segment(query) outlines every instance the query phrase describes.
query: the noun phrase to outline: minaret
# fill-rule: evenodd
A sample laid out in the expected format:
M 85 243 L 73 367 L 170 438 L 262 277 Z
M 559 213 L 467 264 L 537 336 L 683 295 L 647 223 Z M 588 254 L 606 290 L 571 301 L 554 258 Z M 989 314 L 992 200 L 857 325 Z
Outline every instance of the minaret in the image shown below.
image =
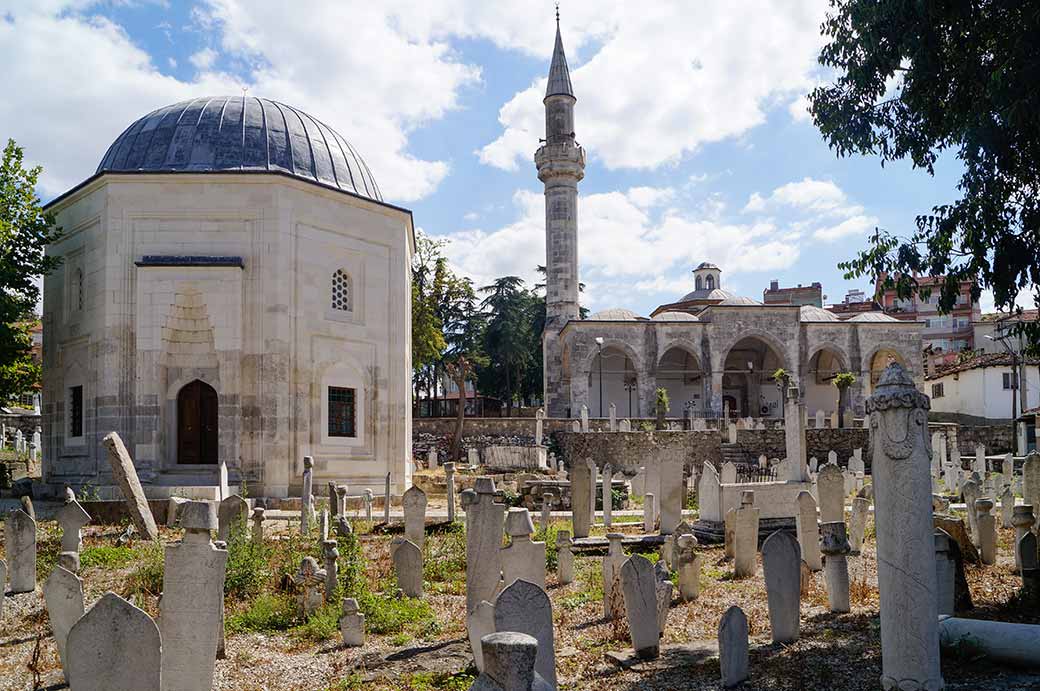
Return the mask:
M 584 177 L 585 151 L 576 143 L 574 129 L 574 95 L 562 42 L 558 9 L 555 43 L 544 102 L 546 121 L 545 142 L 534 155 L 539 178 L 544 183 L 546 224 L 546 321 L 543 339 L 544 404 L 550 417 L 563 417 L 569 415 L 570 399 L 569 384 L 564 383 L 562 353 L 559 333 L 568 321 L 579 319 L 578 286 L 577 215 L 577 183 Z

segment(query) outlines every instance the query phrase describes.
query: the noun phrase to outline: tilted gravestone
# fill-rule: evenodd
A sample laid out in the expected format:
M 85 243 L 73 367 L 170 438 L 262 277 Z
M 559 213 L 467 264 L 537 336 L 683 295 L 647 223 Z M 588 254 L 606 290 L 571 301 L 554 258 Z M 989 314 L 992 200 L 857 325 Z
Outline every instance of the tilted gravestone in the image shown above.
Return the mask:
M 60 566 L 56 566 L 51 573 L 44 585 L 43 591 L 54 640 L 67 681 L 69 681 L 66 643 L 69 632 L 74 625 L 84 615 L 83 585 L 82 580 L 75 574 Z
M 551 602 L 543 589 L 532 583 L 522 580 L 517 580 L 507 586 L 498 596 L 494 605 L 495 630 L 501 632 L 510 631 L 526 634 L 536 639 L 538 644 L 534 668 L 552 687 L 556 687 L 555 655 L 552 610 Z M 485 670 L 489 667 L 488 651 L 485 650 Z
M 623 603 L 619 579 L 621 567 L 627 559 L 624 553 L 622 545 L 624 535 L 620 533 L 609 533 L 606 535 L 608 542 L 608 552 L 603 558 L 601 566 L 603 583 L 604 613 L 605 618 L 610 619 L 622 613 L 617 608 Z
M 110 591 L 104 595 L 91 609 L 72 626 L 66 641 L 67 674 L 71 688 L 77 691 L 160 691 L 161 661 L 160 633 L 155 623 L 146 613 Z
M 539 642 L 530 635 L 512 631 L 490 633 L 482 637 L 480 644 L 486 651 L 486 664 L 480 675 L 471 687 L 471 691 L 553 691 L 555 685 L 551 684 L 536 671 L 537 656 L 540 649 Z
M 180 522 L 186 533 L 181 543 L 167 546 L 164 559 L 163 596 L 160 602 L 160 620 L 163 648 L 162 663 L 163 691 L 173 691 L 212 688 L 214 667 L 218 646 L 223 630 L 224 580 L 228 555 L 226 549 L 216 547 L 211 539 L 211 531 L 217 527 L 216 505 L 210 502 L 193 501 L 182 505 Z
M 158 533 L 154 518 L 148 504 L 139 480 L 132 460 L 119 435 L 113 431 L 104 437 L 102 442 L 106 449 L 113 476 L 121 488 L 133 523 L 141 535 L 150 540 L 158 540 Z

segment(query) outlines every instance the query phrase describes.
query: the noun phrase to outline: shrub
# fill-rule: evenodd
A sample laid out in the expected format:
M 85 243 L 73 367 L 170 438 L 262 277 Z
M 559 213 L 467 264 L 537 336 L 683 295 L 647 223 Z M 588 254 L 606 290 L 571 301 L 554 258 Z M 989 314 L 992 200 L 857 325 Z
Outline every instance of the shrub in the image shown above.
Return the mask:
M 330 639 L 339 634 L 339 626 L 340 606 L 334 603 L 327 603 L 309 616 L 305 622 L 293 629 L 292 635 L 298 638 L 316 642 Z
M 384 593 L 380 594 L 367 593 L 359 599 L 359 608 L 365 615 L 366 630 L 371 633 L 378 634 L 387 634 L 401 631 L 406 625 L 431 619 L 432 613 L 429 604 L 418 598 L 406 598 Z
M 164 568 L 164 550 L 161 544 L 154 542 L 147 542 L 137 552 L 138 565 L 127 578 L 125 592 L 125 596 L 136 595 L 148 595 L 157 597 L 162 591 Z
M 465 592 L 466 552 L 464 525 L 456 522 L 436 539 L 425 539 L 423 563 L 425 581 L 432 583 L 446 583 L 450 586 L 447 590 L 457 594 Z
M 244 610 L 227 617 L 225 624 L 225 631 L 233 633 L 282 631 L 291 627 L 295 614 L 295 604 L 290 596 L 283 594 L 265 594 L 260 595 Z
M 263 544 L 252 540 L 245 521 L 239 520 L 232 525 L 227 543 L 228 556 L 224 588 L 225 596 L 241 600 L 245 600 L 259 595 L 265 585 L 271 579 L 271 569 L 269 563 L 272 550 Z

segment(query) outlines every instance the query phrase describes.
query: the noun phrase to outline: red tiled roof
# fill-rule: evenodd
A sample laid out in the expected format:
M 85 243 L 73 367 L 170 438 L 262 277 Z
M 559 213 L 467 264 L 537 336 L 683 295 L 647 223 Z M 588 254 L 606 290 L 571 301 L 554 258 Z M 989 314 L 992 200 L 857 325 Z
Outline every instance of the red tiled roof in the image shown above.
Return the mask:
M 939 368 L 934 376 L 926 376 L 925 379 L 934 379 L 948 375 L 979 368 L 1002 366 L 1012 366 L 1012 357 L 1006 353 L 984 353 L 967 360 Z M 1019 364 L 1033 365 L 1040 364 L 1040 359 L 1034 358 L 1018 358 Z

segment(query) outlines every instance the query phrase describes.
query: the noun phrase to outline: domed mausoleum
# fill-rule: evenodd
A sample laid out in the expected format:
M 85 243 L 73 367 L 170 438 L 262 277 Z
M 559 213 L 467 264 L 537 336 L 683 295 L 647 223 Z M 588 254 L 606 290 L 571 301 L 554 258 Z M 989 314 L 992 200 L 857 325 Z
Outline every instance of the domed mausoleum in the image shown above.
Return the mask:
M 64 261 L 44 282 L 44 475 L 49 484 L 102 487 L 113 483 L 101 438 L 117 430 L 130 451 L 147 494 L 211 497 L 221 461 L 228 466 L 231 484 L 245 483 L 252 495 L 285 496 L 299 488 L 303 455 L 315 457 L 315 479 L 381 489 L 388 472 L 397 493 L 410 484 L 410 263 L 415 241 L 411 212 L 383 202 L 377 182 L 356 148 L 325 123 L 295 108 L 260 97 L 197 98 L 158 109 L 134 122 L 109 146 L 93 176 L 48 204 L 65 236 L 47 250 Z

